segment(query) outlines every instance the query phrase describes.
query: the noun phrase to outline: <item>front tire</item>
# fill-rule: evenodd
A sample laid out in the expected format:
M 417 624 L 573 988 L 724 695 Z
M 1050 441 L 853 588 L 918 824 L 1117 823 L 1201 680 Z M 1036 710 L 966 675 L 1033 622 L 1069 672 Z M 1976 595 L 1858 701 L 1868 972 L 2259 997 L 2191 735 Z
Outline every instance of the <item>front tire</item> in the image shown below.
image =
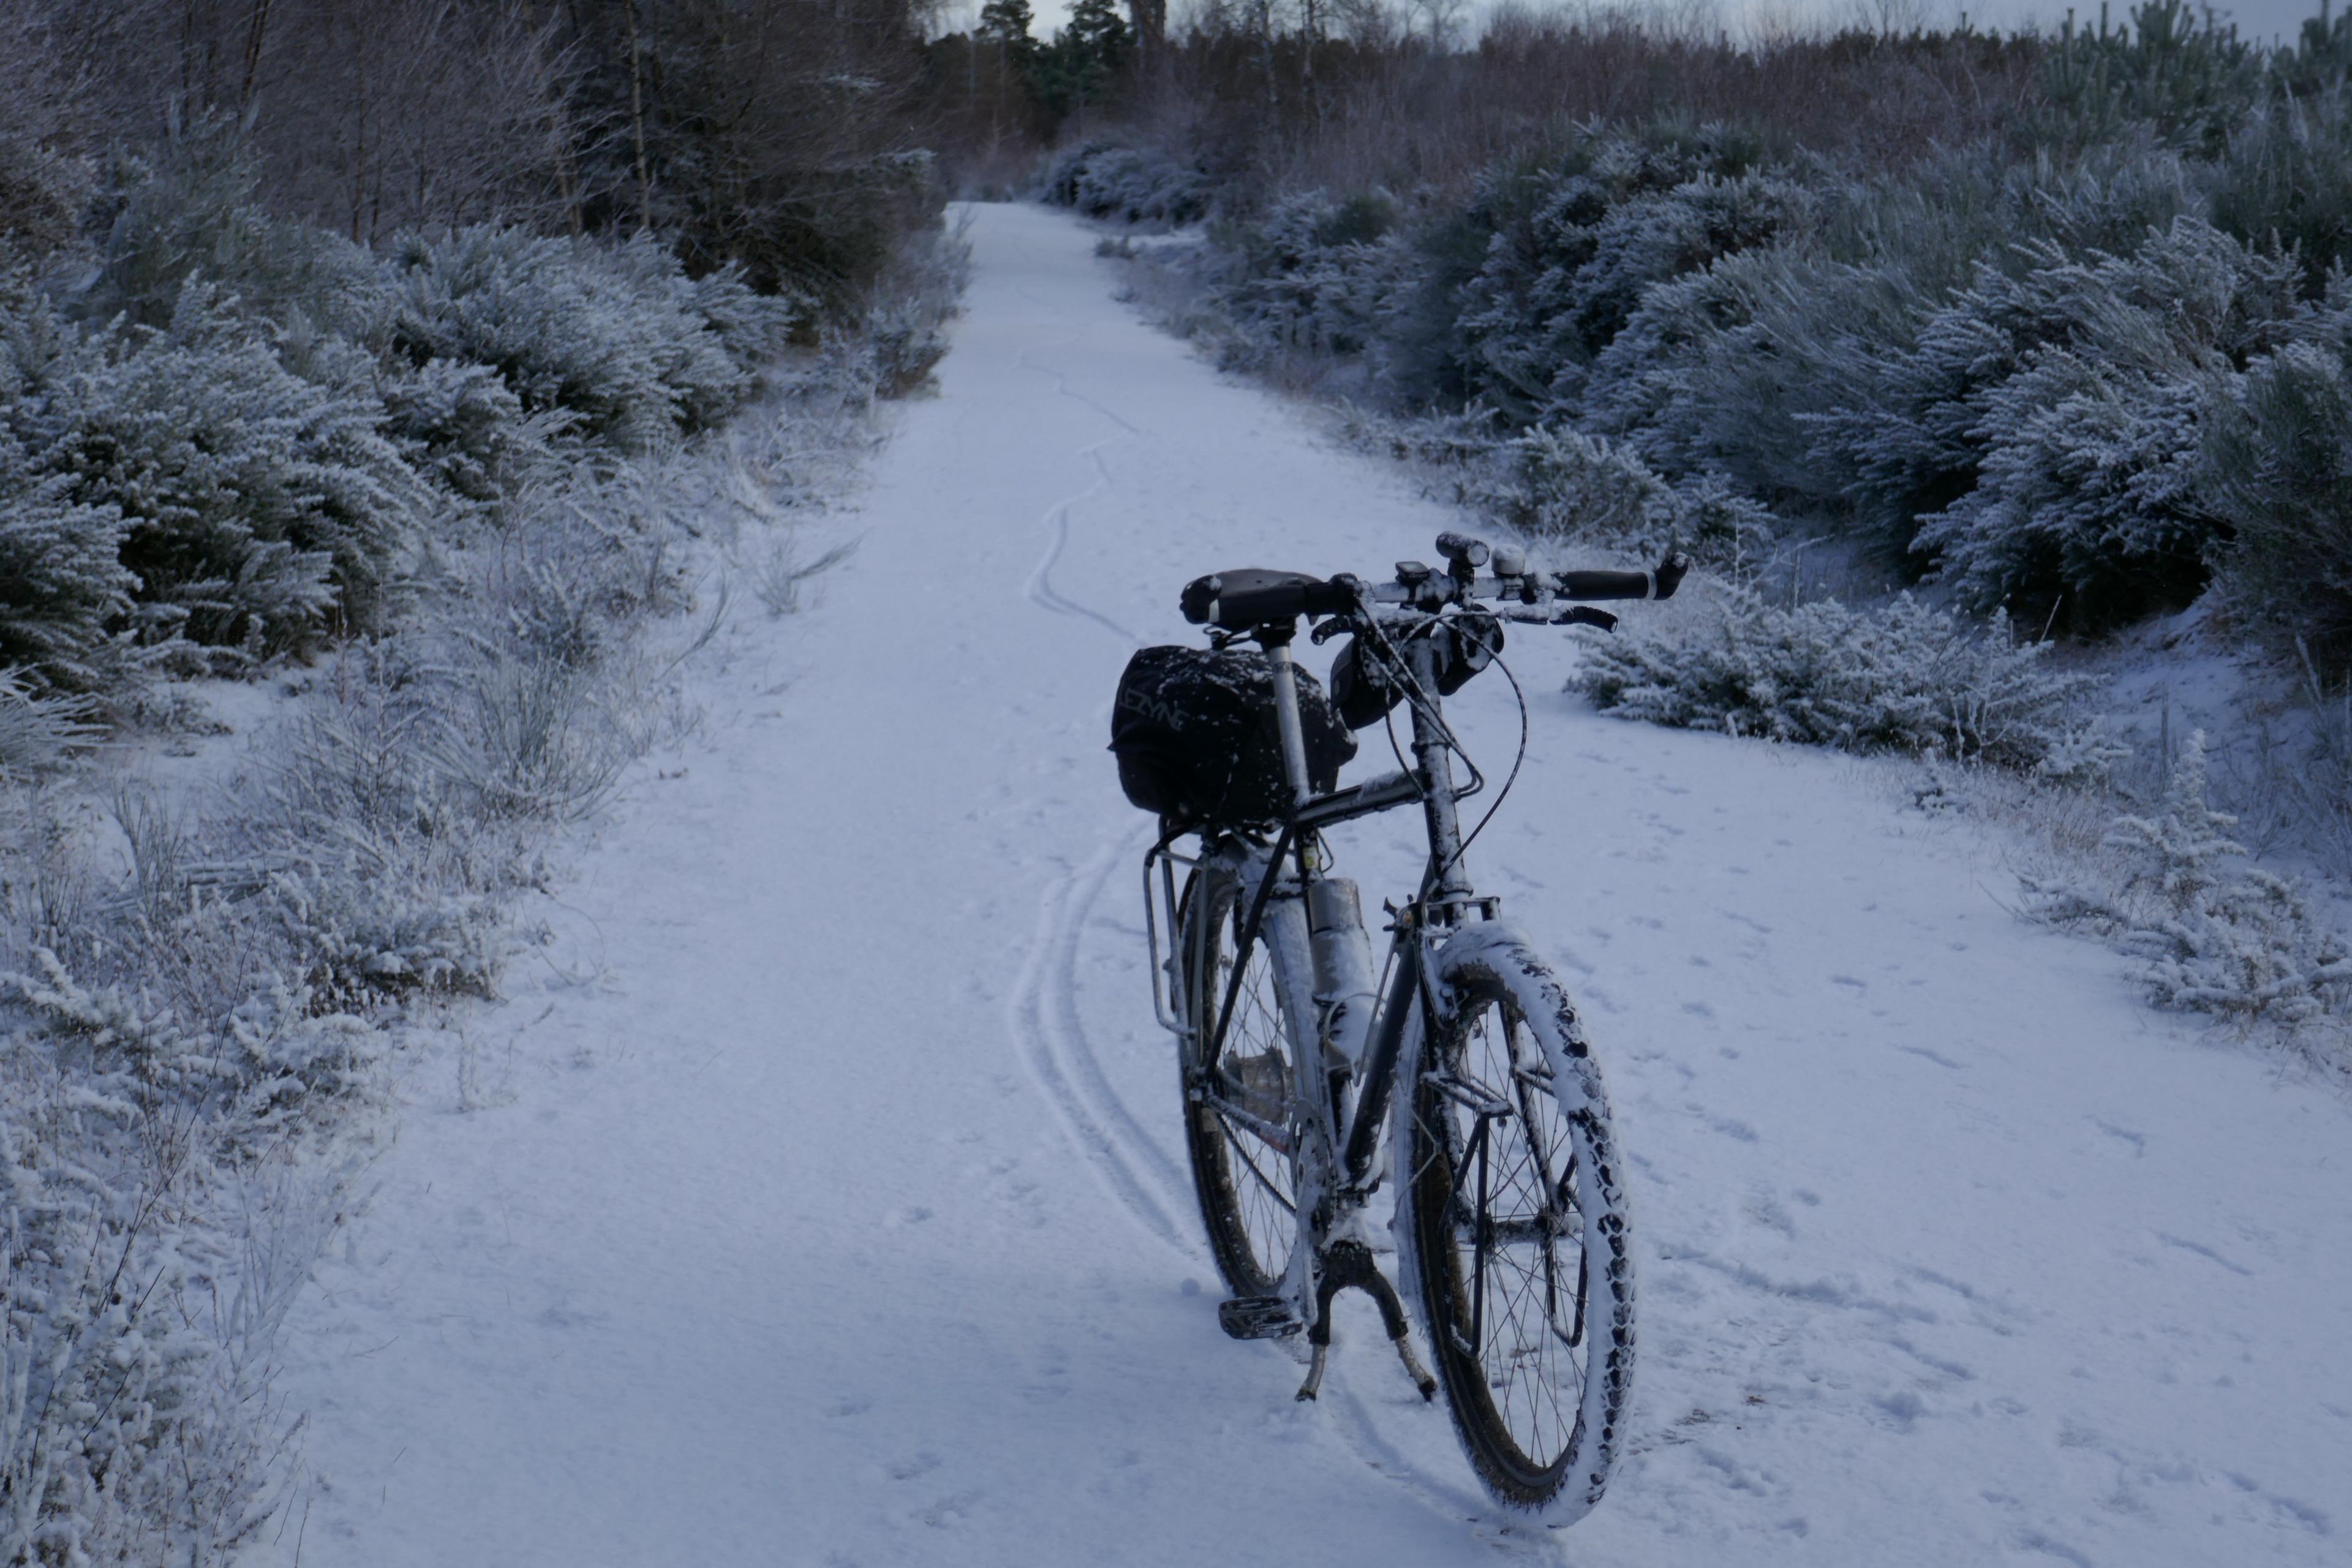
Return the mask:
M 1433 1031 L 1421 1027 L 1399 1090 L 1408 1110 L 1402 1134 L 1410 1268 L 1453 1419 L 1473 1467 L 1497 1500 L 1563 1524 L 1582 1517 L 1601 1497 L 1621 1443 L 1630 1399 L 1633 1348 L 1633 1275 L 1624 1193 L 1605 1092 L 1572 1005 L 1555 976 L 1507 930 L 1475 924 L 1451 937 L 1436 959 L 1445 1008 Z

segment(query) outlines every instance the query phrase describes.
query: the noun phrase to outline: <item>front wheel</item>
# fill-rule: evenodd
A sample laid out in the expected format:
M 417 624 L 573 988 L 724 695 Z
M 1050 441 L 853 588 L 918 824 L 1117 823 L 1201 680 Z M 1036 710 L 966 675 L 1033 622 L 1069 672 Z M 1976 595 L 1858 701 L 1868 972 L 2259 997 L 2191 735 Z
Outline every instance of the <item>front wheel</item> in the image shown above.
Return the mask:
M 1401 1133 L 1408 1183 L 1404 1199 L 1412 1273 L 1454 1424 L 1474 1467 L 1497 1500 L 1562 1523 L 1580 1518 L 1601 1499 L 1622 1438 L 1630 1397 L 1633 1347 L 1633 1280 L 1625 1200 L 1605 1092 L 1571 1005 L 1555 976 L 1508 931 L 1479 924 L 1453 936 L 1436 957 L 1444 1014 L 1419 1036 L 1402 1089 L 1409 1112 Z

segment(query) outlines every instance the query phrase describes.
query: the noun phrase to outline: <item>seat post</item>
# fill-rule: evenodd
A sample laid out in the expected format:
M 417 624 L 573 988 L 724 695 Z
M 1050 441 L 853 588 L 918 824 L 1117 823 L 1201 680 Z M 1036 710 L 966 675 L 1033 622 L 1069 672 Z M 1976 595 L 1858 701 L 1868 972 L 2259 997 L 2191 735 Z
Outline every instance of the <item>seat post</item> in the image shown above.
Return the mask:
M 1254 636 L 1266 655 L 1272 677 L 1283 763 L 1294 810 L 1312 799 L 1313 790 L 1299 711 L 1291 645 L 1297 626 L 1294 619 L 1261 625 Z

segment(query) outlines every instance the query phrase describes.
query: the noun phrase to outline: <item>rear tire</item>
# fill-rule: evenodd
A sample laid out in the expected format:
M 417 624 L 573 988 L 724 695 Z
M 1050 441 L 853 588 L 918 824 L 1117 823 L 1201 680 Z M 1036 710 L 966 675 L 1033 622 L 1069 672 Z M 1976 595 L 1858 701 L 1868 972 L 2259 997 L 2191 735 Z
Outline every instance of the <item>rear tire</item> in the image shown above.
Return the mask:
M 1633 1279 L 1623 1190 L 1604 1090 L 1570 1003 L 1555 977 L 1507 931 L 1481 924 L 1452 937 L 1436 960 L 1451 1006 L 1431 1039 L 1419 1028 L 1398 1090 L 1408 1110 L 1400 1136 L 1407 1179 L 1409 1273 L 1421 1302 L 1437 1372 L 1464 1447 L 1482 1480 L 1499 1500 L 1564 1524 L 1583 1516 L 1602 1496 L 1621 1440 L 1630 1396 L 1633 1347 Z
M 1290 976 L 1304 973 L 1291 947 L 1304 943 L 1296 899 L 1270 899 L 1234 1003 L 1234 1018 L 1213 1061 L 1208 1056 L 1255 888 L 1228 865 L 1211 858 L 1193 873 L 1185 891 L 1178 952 L 1182 1017 L 1192 1026 L 1182 1048 L 1185 1136 L 1204 1226 L 1220 1274 L 1236 1297 L 1269 1297 L 1282 1291 L 1296 1236 L 1298 1059 L 1284 995 Z

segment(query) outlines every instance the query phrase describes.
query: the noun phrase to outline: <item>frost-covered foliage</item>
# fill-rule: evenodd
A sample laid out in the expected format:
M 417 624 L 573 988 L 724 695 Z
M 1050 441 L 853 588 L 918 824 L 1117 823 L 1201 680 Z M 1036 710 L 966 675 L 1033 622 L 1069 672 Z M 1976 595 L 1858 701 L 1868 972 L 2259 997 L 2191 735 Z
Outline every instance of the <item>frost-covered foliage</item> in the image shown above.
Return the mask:
M 267 1385 L 277 1322 L 335 1223 L 341 1144 L 355 1110 L 374 1103 L 393 1039 L 452 1000 L 492 994 L 519 933 L 510 911 L 549 875 L 554 835 L 611 793 L 625 763 L 685 721 L 667 674 L 706 622 L 678 624 L 697 596 L 691 549 L 729 514 L 729 498 L 761 493 L 776 462 L 754 471 L 728 446 L 622 459 L 608 451 L 541 469 L 501 496 L 494 513 L 460 511 L 442 521 L 443 534 L 394 624 L 345 641 L 305 669 L 276 667 L 304 688 L 215 797 L 96 791 L 39 773 L 84 734 L 76 701 L 0 675 L 0 1563 L 220 1563 L 269 1515 L 287 1419 Z M 871 385 L 854 354 L 806 367 L 742 451 L 804 457 L 856 437 L 846 407 Z
M 2295 257 L 2312 279 L 2323 279 L 2332 271 L 2352 266 L 2352 82 L 2340 75 L 2314 94 L 2284 97 L 2263 103 L 2236 132 L 2214 174 L 2211 203 L 2213 222 L 2251 243 L 2273 242 Z M 2352 11 L 2343 11 L 2335 19 L 2346 52 L 2352 55 Z
M 94 214 L 101 233 L 70 274 L 0 268 L 0 1564 L 224 1563 L 271 1514 L 289 1420 L 268 1386 L 276 1325 L 337 1221 L 342 1169 L 398 1032 L 462 998 L 490 994 L 515 944 L 514 902 L 548 878 L 556 833 L 593 812 L 643 748 L 683 721 L 667 678 L 692 632 L 665 633 L 697 599 L 691 552 L 734 500 L 785 493 L 864 440 L 855 412 L 926 371 L 960 280 L 945 249 L 919 280 L 770 378 L 803 305 L 754 294 L 732 270 L 694 279 L 652 239 L 612 247 L 483 228 L 406 240 L 385 257 L 260 213 L 239 167 L 193 154 L 119 168 Z M 296 693 L 216 795 L 152 793 L 111 777 L 106 730 L 159 725 L 173 750 L 199 750 L 174 675 L 262 674 Z M 757 440 L 706 431 L 765 391 Z
M 104 694 L 158 669 L 221 668 L 382 627 L 425 541 L 460 511 L 487 507 L 601 448 L 641 453 L 723 418 L 745 401 L 804 313 L 802 301 L 755 296 L 731 269 L 694 280 L 649 237 L 614 247 L 483 227 L 404 240 L 384 258 L 257 211 L 242 163 L 194 150 L 161 167 L 123 169 L 97 268 L 72 289 L 42 289 L 21 271 L 0 277 L 0 665 L 43 687 Z M 937 353 L 936 331 L 886 356 L 899 367 Z M 863 337 L 880 345 L 891 335 L 878 321 Z
M 1587 436 L 1570 428 L 1537 427 L 1508 440 L 1499 448 L 1499 473 L 1476 495 L 1491 513 L 1522 531 L 1536 535 L 1624 543 L 1645 555 L 1671 542 L 1681 531 L 1681 499 L 1640 460 L 1602 437 Z
M 93 706 L 89 699 L 34 691 L 21 669 L 0 669 L 0 780 L 20 780 L 39 774 L 55 766 L 70 749 L 99 732 L 88 721 Z
M 1904 595 L 1879 610 L 1855 609 L 1828 599 L 1787 609 L 1767 605 L 1751 593 L 1734 590 L 1679 630 L 1633 629 L 1591 644 L 1571 686 L 1614 717 L 1856 751 L 1933 754 L 2033 770 L 2055 755 L 2071 767 L 2083 725 L 2078 710 L 2090 681 L 2047 667 L 2044 645 L 2016 646 L 1997 627 L 1979 626 Z
M 751 295 L 731 269 L 699 281 L 687 279 L 674 258 L 644 234 L 615 248 L 583 240 L 542 238 L 510 229 L 471 227 L 442 238 L 410 234 L 395 241 L 386 269 L 393 300 L 388 346 L 421 367 L 441 359 L 496 368 L 528 411 L 572 414 L 590 432 L 631 449 L 645 449 L 677 430 L 704 427 L 729 414 L 756 385 L 758 365 L 781 350 L 798 316 L 794 301 Z
M 1341 202 L 1317 194 L 1278 203 L 1257 222 L 1233 230 L 1236 254 L 1214 270 L 1203 302 L 1222 322 L 1216 349 L 1222 368 L 1259 369 L 1270 353 L 1303 353 L 1341 356 L 1371 353 L 1377 375 L 1387 373 L 1385 345 L 1394 337 L 1393 317 L 1420 277 L 1420 260 L 1394 226 L 1394 203 L 1381 192 Z
M 267 1095 L 265 1064 L 284 1044 L 259 1008 L 236 1037 L 219 1042 L 188 1037 L 148 998 L 118 991 L 91 992 L 48 963 L 5 981 L 34 1026 L 11 1028 L 0 1070 L 0 1283 L 7 1306 L 0 1344 L 0 1560 L 18 1564 L 217 1562 L 252 1535 L 270 1511 L 268 1339 L 323 1236 L 322 1192 L 292 1177 L 282 1160 L 223 1161 L 216 1120 L 193 1114 L 175 1089 L 189 1083 L 240 1084 L 244 1095 Z M 336 1034 L 336 1019 L 302 1021 L 305 1042 Z M 254 1222 L 265 1202 L 280 1216 L 268 1231 Z
M 47 493 L 59 512 L 119 513 L 119 566 L 135 579 L 141 637 L 150 642 L 181 635 L 194 642 L 261 653 L 300 645 L 333 626 L 362 629 L 378 621 L 383 595 L 433 498 L 383 430 L 384 410 L 376 399 L 318 384 L 289 371 L 264 332 L 235 312 L 213 285 L 187 282 L 167 327 L 71 334 L 56 358 L 16 367 L 15 395 L 0 411 L 36 484 L 64 480 Z
M 1625 137 L 1591 138 L 1544 167 L 1491 175 L 1461 220 L 1486 246 L 1480 266 L 1459 286 L 1448 358 L 1461 391 L 1526 422 L 1573 419 L 1580 413 L 1591 366 L 1627 326 L 1651 289 L 1705 269 L 1718 258 L 1804 231 L 1815 205 L 1809 192 L 1784 176 L 1755 170 L 1755 151 L 1717 132 L 1684 145 L 1654 146 Z
M 2106 836 L 2116 869 L 2101 885 L 2026 879 L 2029 912 L 2051 923 L 2092 931 L 2147 962 L 2141 975 L 2158 1006 L 2217 1014 L 2242 1024 L 2267 1023 L 2342 1046 L 2342 1017 L 2352 1009 L 2352 948 L 2313 914 L 2300 884 L 2244 862 L 2245 847 L 2229 837 L 2236 820 L 2208 805 L 2204 736 L 2193 731 L 2174 762 L 2159 811 L 2118 816 Z
M 1157 151 L 1090 141 L 1056 157 L 1043 177 L 1043 193 L 1047 202 L 1071 207 L 1090 217 L 1120 219 L 1129 222 L 1191 223 L 1208 215 L 1213 192 L 1210 181 L 1197 166 Z
M 1383 415 L 1461 419 L 1486 442 L 1503 516 L 1558 504 L 1510 473 L 1532 431 L 1592 469 L 1601 510 L 1625 484 L 1660 507 L 1626 462 L 1680 495 L 1695 487 L 1789 535 L 1849 539 L 1890 574 L 1938 578 L 1960 605 L 2068 634 L 2098 633 L 2189 601 L 2222 572 L 2273 622 L 2352 658 L 2332 566 L 2302 582 L 2271 565 L 2298 531 L 2335 549 L 2341 331 L 2339 268 L 2352 253 L 2352 25 L 2322 16 L 2288 49 L 2263 51 L 2157 2 L 2119 27 L 2074 30 L 2038 45 L 2039 81 L 2013 136 L 1930 147 L 1906 165 L 1666 118 L 1588 124 L 1496 163 L 1468 189 L 1295 189 L 1276 199 L 1234 196 L 1202 258 L 1144 259 L 1205 279 L 1183 323 L 1229 364 L 1372 402 Z M 1597 465 L 1576 441 L 1599 437 L 1612 457 Z
M 1587 434 L 1570 426 L 1539 426 L 1511 434 L 1498 432 L 1493 414 L 1387 417 L 1355 406 L 1340 425 L 1341 435 L 1359 447 L 1420 466 L 1433 494 L 1450 504 L 1473 508 L 1494 523 L 1538 539 L 1652 558 L 1674 545 L 1743 581 L 1769 558 L 1781 526 L 1770 510 L 1715 473 L 1703 471 L 1671 485 L 1638 457 L 1632 443 Z
M 2292 261 L 2259 254 L 2198 220 L 2180 218 L 2126 255 L 2073 258 L 2047 241 L 2030 248 L 2016 275 L 1980 266 L 1976 281 L 1927 319 L 1914 347 L 1893 358 L 1879 401 L 1842 410 L 1822 423 L 1830 437 L 1857 455 L 1862 485 L 1916 495 L 1974 475 L 1975 483 L 1942 511 L 1925 516 L 1911 544 L 1974 605 L 2032 602 L 2036 610 L 2065 595 L 2074 625 L 2096 627 L 2187 602 L 2200 589 L 2219 521 L 2200 504 L 2196 472 L 2201 411 L 2249 360 L 2288 341 L 2303 318 Z
M 2209 414 L 2199 479 L 2201 504 L 2230 524 L 2234 542 L 2221 558 L 2232 598 L 2246 619 L 2303 637 L 2334 668 L 2352 663 L 2352 283 L 2339 277 L 2306 337 L 2258 360 Z
M 948 351 L 947 323 L 960 312 L 971 261 L 969 244 L 961 228 L 919 231 L 908 237 L 892 264 L 885 269 L 859 331 L 850 339 L 874 396 L 891 398 L 908 396 L 929 383 L 932 372 Z
M 260 169 L 244 126 L 232 118 L 199 115 L 144 154 L 117 152 L 85 213 L 91 251 L 85 268 L 58 291 L 74 317 L 88 322 L 169 328 L 191 279 L 221 287 L 242 314 L 268 323 L 288 340 L 315 339 L 331 345 L 379 340 L 389 304 L 378 258 L 336 232 L 275 216 L 263 202 Z

